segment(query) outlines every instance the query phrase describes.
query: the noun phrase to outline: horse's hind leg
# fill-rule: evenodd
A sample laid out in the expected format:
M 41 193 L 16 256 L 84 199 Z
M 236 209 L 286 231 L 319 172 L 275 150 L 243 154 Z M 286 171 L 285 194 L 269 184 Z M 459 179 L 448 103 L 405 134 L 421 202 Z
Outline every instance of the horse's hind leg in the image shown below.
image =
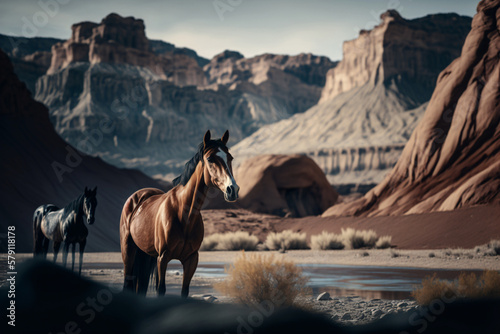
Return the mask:
M 158 277 L 157 286 L 157 296 L 161 296 L 165 295 L 166 290 L 165 281 L 167 267 L 168 263 L 171 259 L 167 257 L 165 253 L 164 253 L 160 256 L 158 256 L 157 261 L 157 273 Z
M 189 286 L 192 278 L 196 270 L 198 264 L 199 254 L 200 253 L 196 252 L 182 262 L 183 266 L 183 283 L 182 288 L 181 295 L 183 298 L 187 298 L 189 294 Z
M 57 258 L 59 250 L 60 250 L 61 242 L 58 242 L 54 241 L 53 248 L 54 255 L 53 260 L 54 264 L 55 263 L 57 262 Z
M 42 253 L 43 251 L 43 258 L 45 259 L 47 255 L 50 242 L 50 240 L 48 238 L 44 237 L 43 240 Z
M 66 267 L 67 259 L 69 248 L 70 243 L 65 241 L 64 243 L 63 252 L 63 256 L 62 254 L 63 260 L 63 266 Z
M 48 240 L 43 234 L 41 231 L 36 231 L 34 234 L 34 256 L 44 256 L 44 244 L 46 240 Z
M 71 244 L 72 248 L 72 271 L 74 271 L 75 259 L 75 255 L 76 243 L 73 243 Z
M 84 240 L 80 242 L 79 247 L 80 252 L 79 263 L 79 275 L 81 275 L 82 264 L 83 260 L 83 256 L 86 244 L 86 240 Z
M 134 272 L 134 266 L 136 258 L 136 254 L 139 250 L 133 241 L 130 235 L 126 239 L 126 241 L 121 243 L 122 258 L 124 265 L 124 285 L 122 289 L 131 291 L 136 292 L 137 278 Z

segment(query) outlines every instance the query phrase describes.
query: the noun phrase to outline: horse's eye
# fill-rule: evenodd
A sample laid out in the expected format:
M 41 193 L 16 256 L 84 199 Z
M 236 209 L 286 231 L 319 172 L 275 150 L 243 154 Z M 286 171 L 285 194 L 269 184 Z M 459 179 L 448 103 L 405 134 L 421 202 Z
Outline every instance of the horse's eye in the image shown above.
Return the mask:
M 208 157 L 207 160 L 209 163 L 214 163 L 215 161 L 216 160 L 212 157 Z

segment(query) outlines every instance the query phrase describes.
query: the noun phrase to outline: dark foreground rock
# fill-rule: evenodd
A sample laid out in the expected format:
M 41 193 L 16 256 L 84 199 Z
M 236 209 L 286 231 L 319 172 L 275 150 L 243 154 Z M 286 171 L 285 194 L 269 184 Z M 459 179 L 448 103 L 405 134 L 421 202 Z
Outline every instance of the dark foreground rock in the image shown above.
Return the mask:
M 330 320 L 323 315 L 295 309 L 276 309 L 270 304 L 259 310 L 253 310 L 229 304 L 209 303 L 192 299 L 184 300 L 172 297 L 158 298 L 144 298 L 113 290 L 108 287 L 79 277 L 69 271 L 46 261 L 31 260 L 20 265 L 15 285 L 15 327 L 10 326 L 6 320 L 2 321 L 0 327 L 2 333 L 16 332 L 21 333 L 166 333 L 344 333 L 400 333 L 404 331 L 411 333 L 497 333 L 500 326 L 500 300 L 483 300 L 455 302 L 447 304 L 433 313 L 425 309 L 388 315 L 379 320 L 365 325 L 347 326 Z M 0 290 L 0 306 L 5 311 L 13 299 L 9 299 L 7 288 Z M 350 317 L 343 314 L 344 321 Z

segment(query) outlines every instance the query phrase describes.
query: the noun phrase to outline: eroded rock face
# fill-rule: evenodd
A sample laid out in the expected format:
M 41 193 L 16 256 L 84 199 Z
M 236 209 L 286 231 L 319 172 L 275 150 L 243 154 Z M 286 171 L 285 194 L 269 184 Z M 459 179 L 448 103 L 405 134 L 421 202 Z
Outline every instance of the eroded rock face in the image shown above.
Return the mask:
M 394 165 L 421 117 L 432 94 L 432 88 L 439 73 L 459 52 L 471 20 L 454 14 L 432 15 L 413 20 L 405 20 L 392 10 L 382 15 L 382 23 L 370 31 L 361 31 L 359 38 L 344 43 L 344 59 L 334 68 L 329 70 L 320 102 L 305 112 L 262 128 L 236 145 L 234 149 L 235 154 L 245 157 L 261 154 L 282 154 L 297 153 L 306 154 L 313 159 L 327 175 L 328 179 L 335 184 L 356 183 L 380 183 Z
M 36 82 L 38 78 L 45 74 L 50 66 L 51 62 L 51 47 L 55 44 L 63 41 L 59 39 L 39 37 L 32 38 L 8 36 L 0 34 L 0 49 L 8 55 L 14 66 L 15 73 L 21 81 L 25 83 L 29 91 L 34 95 L 36 91 Z
M 65 68 L 70 64 L 78 62 L 88 62 L 92 64 L 101 63 L 109 63 L 126 64 L 148 68 L 155 74 L 179 86 L 194 85 L 203 85 L 207 82 L 203 71 L 195 59 L 187 55 L 176 53 L 166 53 L 159 55 L 149 50 L 149 42 L 145 34 L 145 26 L 142 20 L 131 17 L 124 18 L 116 14 L 110 14 L 98 24 L 91 22 L 81 22 L 72 26 L 72 35 L 70 39 L 62 43 L 55 44 L 52 48 L 52 56 L 51 65 L 46 74 L 53 74 Z
M 330 185 L 317 165 L 310 158 L 299 155 L 261 155 L 245 161 L 236 171 L 235 176 L 240 187 L 240 194 L 239 205 L 253 211 L 272 214 L 300 217 L 320 214 L 333 203 L 337 202 L 338 194 Z
M 344 42 L 343 49 L 343 58 L 339 65 L 328 72 L 325 86 L 323 90 L 320 102 L 331 100 L 337 95 L 368 83 L 372 85 L 394 79 L 398 81 L 402 79 L 417 83 L 427 88 L 433 89 L 438 73 L 457 57 L 465 36 L 469 30 L 470 24 L 470 18 L 452 14 L 436 14 L 412 20 L 403 19 L 395 10 L 390 10 L 381 15 L 382 22 L 371 31 L 362 30 L 358 38 L 353 40 Z
M 120 167 L 137 168 L 151 175 L 170 179 L 180 172 L 186 160 L 192 157 L 207 128 L 220 135 L 227 129 L 231 132 L 230 144 L 237 142 L 266 124 L 275 122 L 307 109 L 318 101 L 327 70 L 336 64 L 326 58 L 312 55 L 280 56 L 268 54 L 247 59 L 237 52 L 226 51 L 215 57 L 208 64 L 191 50 L 178 48 L 166 42 L 144 40 L 144 22 L 131 18 L 122 18 L 113 14 L 104 19 L 100 24 L 85 22 L 73 25 L 72 39 L 53 46 L 51 69 L 37 81 L 36 99 L 49 106 L 52 121 L 58 133 L 66 140 L 86 153 L 98 155 L 107 161 Z M 203 63 L 207 74 L 203 73 L 203 81 L 197 77 Z M 128 34 L 127 38 L 117 35 Z
M 498 57 L 500 50 L 500 0 L 486 0 L 479 3 L 478 11 L 472 22 L 472 29 L 467 37 L 460 57 L 453 61 L 440 75 L 435 89 L 424 116 L 413 133 L 394 169 L 383 182 L 356 202 L 332 207 L 323 215 L 386 215 L 405 214 L 452 210 L 461 207 L 494 202 L 500 200 L 500 122 L 500 62 Z
M 90 228 L 86 251 L 119 251 L 119 218 L 124 203 L 128 196 L 138 189 L 145 187 L 161 187 L 156 181 L 137 171 L 116 168 L 104 162 L 100 159 L 87 156 L 62 140 L 55 131 L 49 119 L 48 110 L 44 105 L 34 100 L 24 84 L 19 81 L 6 54 L 0 50 L 0 118 L 2 163 L 0 167 L 0 193 L 3 203 L 0 209 L 0 220 L 4 226 L 16 225 L 16 250 L 20 252 L 32 252 L 33 212 L 39 205 L 51 203 L 61 207 L 67 204 L 81 194 L 86 186 L 93 187 L 98 186 L 97 196 L 96 223 Z
M 261 99 L 271 99 L 278 104 L 285 105 L 287 109 L 280 118 L 285 118 L 291 114 L 302 112 L 317 103 L 323 86 L 325 82 L 325 75 L 329 69 L 335 66 L 337 62 L 332 62 L 326 57 L 322 57 L 309 54 L 301 54 L 296 56 L 265 54 L 246 59 L 238 52 L 227 50 L 217 55 L 203 68 L 207 74 L 209 84 L 223 86 L 229 89 L 241 92 L 250 96 L 255 96 Z M 256 109 L 252 98 L 248 98 L 247 101 L 252 109 Z

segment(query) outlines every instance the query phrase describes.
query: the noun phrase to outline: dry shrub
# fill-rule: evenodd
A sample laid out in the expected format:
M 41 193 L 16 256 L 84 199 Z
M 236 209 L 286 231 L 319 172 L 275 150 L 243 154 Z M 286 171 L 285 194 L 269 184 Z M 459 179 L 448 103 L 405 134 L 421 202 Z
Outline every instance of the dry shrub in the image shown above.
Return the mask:
M 249 234 L 248 232 L 240 231 L 235 232 L 217 233 L 211 235 L 205 238 L 199 250 L 205 251 L 216 250 L 224 250 L 228 251 L 237 250 L 256 250 L 259 241 L 257 237 Z
M 200 248 L 201 251 L 211 251 L 215 250 L 219 242 L 220 236 L 220 234 L 212 234 L 212 235 L 204 237 L 203 241 Z
M 434 300 L 445 298 L 449 299 L 453 297 L 460 298 L 477 298 L 500 297 L 500 273 L 492 270 L 485 270 L 479 278 L 473 273 L 462 273 L 456 281 L 451 282 L 444 280 L 439 280 L 435 275 L 427 278 L 422 281 L 422 286 L 412 292 L 412 295 L 420 305 L 428 305 Z
M 491 253 L 495 255 L 500 255 L 500 240 L 491 240 L 488 245 L 488 249 L 489 247 L 492 251 Z
M 321 231 L 323 232 L 319 235 L 311 236 L 311 248 L 314 250 L 332 250 L 343 249 L 345 246 L 343 240 L 341 236 L 333 233 L 329 233 L 325 231 Z
M 377 241 L 376 240 L 375 248 L 379 249 L 383 249 L 390 248 L 391 246 L 392 237 L 390 236 L 381 236 L 383 237 L 379 237 Z
M 222 234 L 217 246 L 217 249 L 222 250 L 255 250 L 257 245 L 259 241 L 257 237 L 249 234 L 248 232 L 240 231 L 235 232 L 230 232 Z
M 378 238 L 375 231 L 371 230 L 357 230 L 350 228 L 345 229 L 341 228 L 341 235 L 343 239 L 345 247 L 349 249 L 357 249 L 366 247 L 367 248 L 373 248 L 376 243 Z
M 451 298 L 455 296 L 452 283 L 448 281 L 438 279 L 435 273 L 432 277 L 425 278 L 422 282 L 422 287 L 413 291 L 411 296 L 421 305 L 428 305 L 434 300 L 439 299 L 444 297 Z
M 214 285 L 215 289 L 226 295 L 231 297 L 244 304 L 251 306 L 256 306 L 263 303 L 272 303 L 273 307 L 290 306 L 304 306 L 304 297 L 307 292 L 306 285 L 308 279 L 302 275 L 302 270 L 292 262 L 287 261 L 282 258 L 275 258 L 273 254 L 265 256 L 257 254 L 246 255 L 244 251 L 235 261 L 234 264 L 226 268 L 227 278 L 223 281 Z
M 294 232 L 291 230 L 286 230 L 278 233 L 271 232 L 268 235 L 265 242 L 265 244 L 269 250 L 277 250 L 283 248 L 283 247 L 288 250 L 291 249 L 307 249 L 308 247 L 305 233 Z

